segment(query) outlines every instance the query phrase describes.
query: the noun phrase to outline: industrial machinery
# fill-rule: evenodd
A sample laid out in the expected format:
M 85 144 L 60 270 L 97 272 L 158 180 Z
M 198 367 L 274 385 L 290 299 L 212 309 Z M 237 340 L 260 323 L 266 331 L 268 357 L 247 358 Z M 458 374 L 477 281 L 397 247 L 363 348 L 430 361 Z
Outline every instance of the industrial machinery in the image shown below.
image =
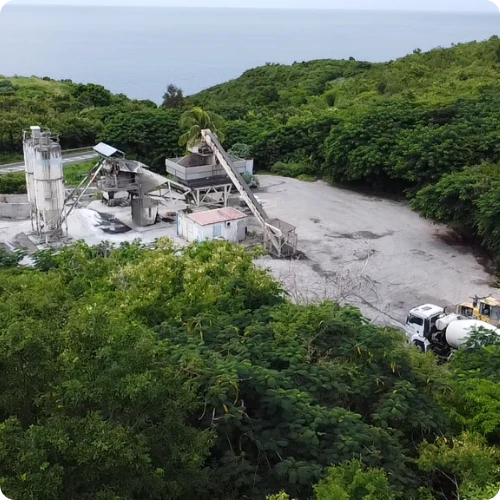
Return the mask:
M 43 131 L 37 126 L 32 126 L 30 131 L 23 131 L 23 146 L 25 162 L 25 172 L 28 198 L 30 205 L 30 211 L 33 231 L 35 231 L 39 242 L 48 243 L 60 239 L 63 235 L 63 230 L 65 199 L 62 152 L 58 137 L 53 135 L 47 130 Z
M 488 323 L 496 327 L 500 325 L 500 301 L 490 296 L 483 298 L 475 297 L 472 303 L 462 303 L 457 306 L 456 313 L 469 318 L 474 318 Z
M 492 331 L 500 335 L 500 330 L 489 323 L 454 313 L 447 315 L 444 309 L 438 306 L 430 304 L 426 304 L 418 307 L 411 310 L 407 318 L 405 328 L 405 332 L 409 343 L 417 347 L 423 352 L 431 351 L 445 358 L 449 357 L 453 351 L 463 347 L 472 333 L 480 329 Z
M 270 219 L 262 206 L 244 180 L 242 176 L 234 166 L 230 157 L 221 145 L 217 136 L 207 129 L 201 132 L 204 143 L 199 148 L 208 148 L 212 151 L 218 165 L 222 167 L 233 184 L 261 226 L 264 232 L 264 247 L 273 255 L 278 258 L 294 256 L 297 251 L 297 236 L 295 227 L 279 219 Z
M 186 157 L 166 159 L 166 168 L 169 178 L 167 182 L 168 196 L 174 200 L 179 194 L 188 205 L 193 205 L 197 207 L 207 206 L 212 207 L 227 207 L 231 193 L 233 189 L 233 184 L 226 171 L 215 156 L 213 150 L 203 141 L 189 148 Z M 238 158 L 228 155 L 232 168 L 240 174 L 253 175 L 253 160 Z
M 70 207 L 66 217 L 79 205 L 81 199 L 91 187 L 97 187 L 102 194 L 102 202 L 108 206 L 131 205 L 132 221 L 139 226 L 143 227 L 155 224 L 158 218 L 158 203 L 149 196 L 150 193 L 167 182 L 166 178 L 150 171 L 149 167 L 137 161 L 125 159 L 125 153 L 104 143 L 100 143 L 92 149 L 98 154 L 98 163 L 69 195 L 66 200 L 66 205 Z

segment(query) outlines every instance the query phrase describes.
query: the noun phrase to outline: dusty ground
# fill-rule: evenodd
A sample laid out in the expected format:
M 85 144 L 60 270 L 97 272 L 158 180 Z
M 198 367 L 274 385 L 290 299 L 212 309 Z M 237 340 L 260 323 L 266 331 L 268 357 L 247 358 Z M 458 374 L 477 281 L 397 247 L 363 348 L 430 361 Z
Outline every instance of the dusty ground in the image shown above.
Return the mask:
M 445 306 L 467 300 L 474 295 L 486 296 L 497 291 L 489 287 L 492 278 L 477 260 L 470 248 L 445 242 L 446 228 L 420 218 L 403 203 L 367 196 L 350 191 L 333 188 L 322 182 L 308 183 L 280 177 L 262 176 L 259 196 L 269 216 L 280 218 L 297 226 L 299 249 L 308 257 L 304 261 L 280 261 L 269 258 L 261 259 L 258 263 L 270 269 L 284 285 L 294 300 L 301 302 L 323 300 L 328 298 L 355 305 L 368 317 L 379 324 L 401 326 L 409 309 L 426 302 L 430 302 Z M 162 223 L 149 228 L 137 228 L 131 220 L 130 208 L 108 209 L 99 202 L 93 202 L 88 208 L 76 210 L 69 218 L 69 241 L 84 239 L 92 245 L 105 240 L 117 243 L 137 239 L 148 242 L 164 236 L 170 237 L 180 244 L 185 243 L 177 238 L 175 225 Z M 0 221 L 0 245 L 10 249 L 33 246 L 26 235 L 32 230 L 30 221 Z M 114 231 L 114 222 L 105 219 L 108 212 L 130 228 L 129 232 Z M 184 205 L 162 206 L 163 211 L 175 211 Z
M 173 240 L 177 245 L 185 245 L 185 241 L 178 237 L 175 224 L 162 222 L 153 226 L 145 227 L 139 227 L 133 223 L 130 207 L 124 207 L 108 208 L 99 201 L 94 201 L 85 208 L 79 208 L 73 211 L 68 219 L 68 237 L 63 243 L 71 243 L 79 240 L 83 240 L 90 245 L 96 245 L 105 241 L 117 244 L 141 240 L 145 243 L 151 243 L 160 238 L 167 237 Z M 31 222 L 27 220 L 14 220 L 0 219 L 0 246 L 10 250 L 18 248 L 26 248 L 30 251 L 36 251 L 38 246 L 28 237 L 32 232 Z M 160 214 L 164 214 L 169 211 L 175 211 L 186 206 L 173 203 L 163 205 L 160 210 Z M 39 244 L 38 249 L 44 246 Z
M 470 248 L 444 242 L 448 229 L 421 218 L 404 203 L 368 196 L 332 187 L 323 182 L 307 183 L 288 178 L 260 176 L 261 189 L 258 195 L 270 217 L 277 217 L 297 226 L 299 249 L 306 254 L 308 260 L 291 262 L 263 259 L 259 263 L 270 268 L 275 276 L 283 282 L 295 300 L 305 301 L 330 298 L 357 305 L 367 317 L 380 324 L 401 326 L 409 309 L 423 303 L 430 302 L 445 306 L 467 300 L 475 294 L 483 296 L 498 292 L 489 286 L 492 278 L 478 261 Z

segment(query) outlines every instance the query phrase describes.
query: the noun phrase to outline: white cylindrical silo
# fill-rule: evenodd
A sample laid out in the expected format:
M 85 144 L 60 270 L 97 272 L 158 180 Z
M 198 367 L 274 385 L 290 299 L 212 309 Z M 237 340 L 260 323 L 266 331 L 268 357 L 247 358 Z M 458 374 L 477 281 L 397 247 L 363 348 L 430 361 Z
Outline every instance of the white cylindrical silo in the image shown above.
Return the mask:
M 23 147 L 24 153 L 25 169 L 27 192 L 29 202 L 30 202 L 32 211 L 35 211 L 36 199 L 34 184 L 34 174 L 35 152 L 35 146 L 39 143 L 41 135 L 40 127 L 35 126 L 31 128 L 31 133 L 25 131 L 24 134 Z
M 36 201 L 36 209 L 42 228 L 42 232 L 51 232 L 60 230 L 62 225 L 62 218 L 65 198 L 62 155 L 59 143 L 54 141 L 49 135 L 40 139 L 40 144 L 35 147 L 34 176 L 34 186 Z

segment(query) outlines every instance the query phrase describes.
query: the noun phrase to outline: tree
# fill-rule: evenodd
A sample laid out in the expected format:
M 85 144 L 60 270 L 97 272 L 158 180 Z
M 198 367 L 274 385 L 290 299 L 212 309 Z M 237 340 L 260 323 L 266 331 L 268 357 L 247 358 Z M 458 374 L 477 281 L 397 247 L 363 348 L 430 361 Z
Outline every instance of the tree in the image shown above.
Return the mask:
M 434 443 L 426 443 L 422 445 L 418 465 L 424 471 L 433 472 L 433 486 L 435 490 L 443 494 L 445 498 L 459 499 L 463 496 L 471 498 L 479 498 L 469 496 L 472 491 L 484 491 L 493 484 L 498 484 L 500 480 L 499 470 L 500 460 L 500 453 L 498 449 L 486 445 L 486 440 L 477 434 L 463 433 L 462 435 L 451 440 L 440 438 Z
M 165 158 L 178 156 L 182 151 L 177 142 L 179 135 L 178 121 L 179 117 L 179 112 L 175 110 L 153 109 L 115 113 L 106 120 L 104 129 L 100 137 L 102 141 L 107 142 L 124 151 L 128 157 L 138 159 L 159 173 L 165 173 Z
M 395 500 L 396 496 L 388 481 L 387 474 L 381 469 L 365 469 L 360 461 L 353 461 L 344 463 L 336 467 L 329 469 L 327 477 L 314 487 L 315 495 L 315 500 Z
M 116 500 L 201 497 L 209 479 L 203 463 L 212 442 L 212 431 L 194 428 L 189 416 L 200 410 L 195 387 L 165 356 L 166 345 L 148 328 L 114 308 L 116 315 L 106 308 L 114 294 L 106 283 L 110 276 L 106 272 L 138 257 L 139 246 L 128 246 L 115 250 L 105 246 L 93 249 L 80 244 L 54 255 L 51 272 L 32 270 L 0 271 L 0 314 L 2 318 L 0 360 L 3 375 L 0 382 L 0 484 L 5 494 L 12 498 L 35 498 L 39 500 L 58 498 Z M 89 293 L 92 286 L 96 287 L 97 294 Z M 93 277 L 90 268 L 93 264 L 95 273 Z
M 213 133 L 217 134 L 220 140 L 223 141 L 224 137 L 222 130 L 224 123 L 222 117 L 215 113 L 206 111 L 199 107 L 195 107 L 183 113 L 180 120 L 180 128 L 184 131 L 179 140 L 179 145 L 191 147 L 201 140 L 201 131 L 205 129 L 210 129 Z
M 167 88 L 167 89 L 163 97 L 162 107 L 169 109 L 181 109 L 183 106 L 185 101 L 182 89 L 181 89 L 171 83 Z

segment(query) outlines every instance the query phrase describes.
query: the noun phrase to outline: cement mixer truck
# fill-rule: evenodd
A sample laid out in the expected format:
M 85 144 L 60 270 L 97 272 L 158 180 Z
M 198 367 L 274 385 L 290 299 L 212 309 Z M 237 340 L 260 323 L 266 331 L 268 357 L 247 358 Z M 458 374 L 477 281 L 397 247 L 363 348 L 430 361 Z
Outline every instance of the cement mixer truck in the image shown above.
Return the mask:
M 432 304 L 427 304 L 418 307 L 411 310 L 407 318 L 405 328 L 405 332 L 409 343 L 417 347 L 423 352 L 431 351 L 442 357 L 448 358 L 454 351 L 463 347 L 472 333 L 480 329 L 493 331 L 500 335 L 500 329 L 488 323 L 456 314 L 447 314 L 443 308 Z

